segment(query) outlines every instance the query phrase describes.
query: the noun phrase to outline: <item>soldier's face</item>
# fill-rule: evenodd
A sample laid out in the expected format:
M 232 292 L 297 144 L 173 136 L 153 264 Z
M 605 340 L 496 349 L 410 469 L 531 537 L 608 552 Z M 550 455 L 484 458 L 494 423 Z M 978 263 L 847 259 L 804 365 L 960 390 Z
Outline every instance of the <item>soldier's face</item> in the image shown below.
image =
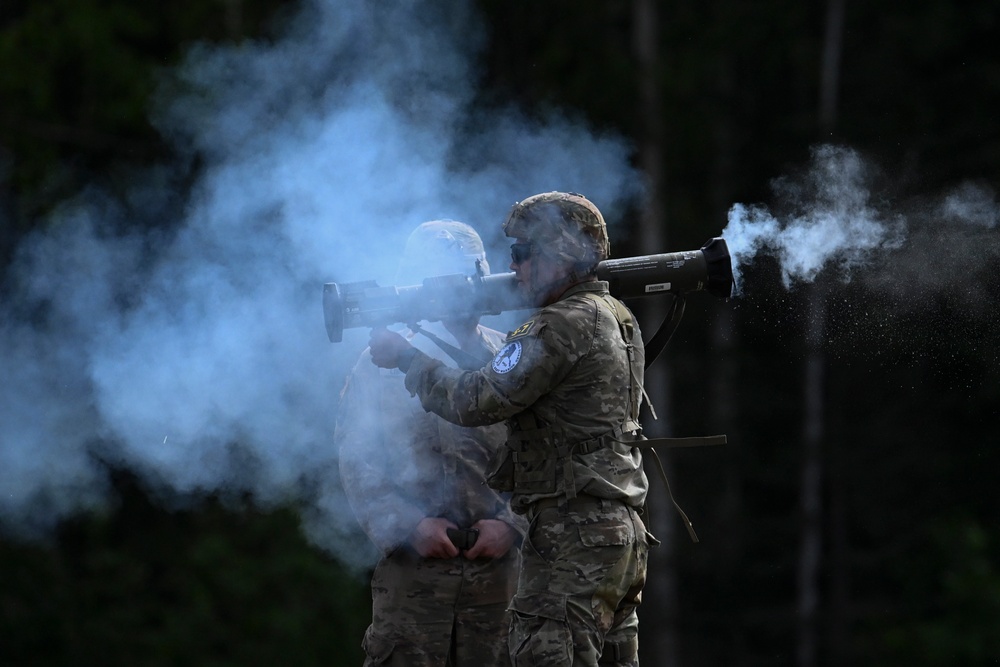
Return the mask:
M 529 289 L 533 282 L 537 272 L 537 266 L 540 258 L 537 255 L 537 250 L 528 240 L 521 238 L 516 238 L 514 244 L 512 244 L 512 260 L 509 268 L 514 271 L 518 281 L 519 285 L 522 289 Z
M 530 253 L 519 261 L 512 260 L 510 268 L 516 275 L 520 288 L 531 296 L 537 305 L 542 305 L 547 301 L 554 286 L 561 285 L 566 275 L 566 267 L 564 263 L 539 253 L 533 248 Z M 529 244 L 528 239 L 516 238 L 515 245 Z

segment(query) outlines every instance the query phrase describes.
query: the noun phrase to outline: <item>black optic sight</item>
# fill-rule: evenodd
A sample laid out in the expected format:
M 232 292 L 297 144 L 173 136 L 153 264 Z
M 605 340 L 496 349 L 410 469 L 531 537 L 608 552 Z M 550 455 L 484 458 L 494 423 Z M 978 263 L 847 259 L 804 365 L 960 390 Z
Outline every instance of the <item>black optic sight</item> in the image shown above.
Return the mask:
M 421 285 L 380 287 L 374 280 L 342 284 L 328 283 L 324 284 L 323 303 L 325 323 L 330 342 L 341 342 L 345 328 L 386 326 L 395 323 L 412 323 L 470 316 L 495 315 L 504 311 L 534 308 L 518 289 L 515 273 L 485 275 L 481 273 L 471 276 L 456 274 L 426 278 Z M 611 294 L 620 299 L 666 294 L 680 295 L 687 292 L 704 290 L 720 298 L 730 298 L 733 285 L 731 258 L 724 238 L 712 238 L 699 250 L 641 256 L 601 261 L 597 268 L 598 279 L 608 281 Z

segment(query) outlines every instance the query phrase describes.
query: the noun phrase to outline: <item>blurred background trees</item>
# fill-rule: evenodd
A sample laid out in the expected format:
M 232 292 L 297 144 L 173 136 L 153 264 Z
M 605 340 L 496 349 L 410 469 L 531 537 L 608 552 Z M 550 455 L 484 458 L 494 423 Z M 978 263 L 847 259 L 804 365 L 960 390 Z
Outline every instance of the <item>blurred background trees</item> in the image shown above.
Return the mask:
M 1000 392 L 996 270 L 967 276 L 985 289 L 975 307 L 950 292 L 902 309 L 872 285 L 819 283 L 820 293 L 784 289 L 771 262 L 748 266 L 747 292 L 731 303 L 692 308 L 660 364 L 669 368 L 667 429 L 679 435 L 727 431 L 729 447 L 669 454 L 673 480 L 703 542 L 691 547 L 678 532 L 664 567 L 654 570 L 643 610 L 644 662 L 655 665 L 986 665 L 1000 658 L 1000 588 L 996 432 Z M 656 184 L 649 205 L 614 243 L 616 256 L 696 247 L 722 230 L 732 203 L 769 201 L 771 180 L 807 162 L 809 147 L 821 142 L 848 145 L 873 158 L 891 178 L 893 193 L 905 199 L 933 196 L 966 180 L 996 188 L 1000 178 L 1000 54 L 995 43 L 1000 4 L 979 1 L 800 3 L 791 0 L 636 2 L 561 0 L 532 4 L 479 0 L 490 37 L 481 59 L 481 103 L 513 102 L 533 110 L 562 107 L 635 141 L 637 162 Z M 0 664 L 357 665 L 367 614 L 367 582 L 309 546 L 299 533 L 295 507 L 268 512 L 207 498 L 180 512 L 162 509 L 125 475 L 116 478 L 117 509 L 67 522 L 46 544 L 0 541 Z M 13 0 L 0 5 L 0 245 L 0 265 L 49 208 L 95 180 L 112 189 L 130 166 L 169 158 L 169 151 L 147 119 L 157 72 L 174 65 L 192 42 L 264 39 L 295 3 L 278 0 L 231 0 L 142 4 L 117 0 Z M 809 435 L 809 394 L 820 401 L 819 431 Z M 803 571 L 804 543 L 817 548 Z M 961 256 L 940 258 L 962 273 Z M 667 248 L 647 246 L 657 233 Z M 839 6 L 842 22 L 828 32 Z

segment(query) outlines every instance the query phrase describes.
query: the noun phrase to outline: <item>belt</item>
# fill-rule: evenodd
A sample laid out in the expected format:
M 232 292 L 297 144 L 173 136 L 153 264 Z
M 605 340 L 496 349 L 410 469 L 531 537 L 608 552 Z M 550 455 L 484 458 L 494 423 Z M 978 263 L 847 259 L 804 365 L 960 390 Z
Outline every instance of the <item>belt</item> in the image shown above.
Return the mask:
M 568 498 L 564 496 L 544 498 L 538 500 L 529 505 L 528 512 L 531 517 L 546 509 L 557 508 L 564 508 L 569 510 L 586 509 L 590 509 L 596 506 L 607 507 L 611 507 L 618 504 L 627 507 L 622 499 L 610 499 L 587 495 L 578 495 L 572 498 Z

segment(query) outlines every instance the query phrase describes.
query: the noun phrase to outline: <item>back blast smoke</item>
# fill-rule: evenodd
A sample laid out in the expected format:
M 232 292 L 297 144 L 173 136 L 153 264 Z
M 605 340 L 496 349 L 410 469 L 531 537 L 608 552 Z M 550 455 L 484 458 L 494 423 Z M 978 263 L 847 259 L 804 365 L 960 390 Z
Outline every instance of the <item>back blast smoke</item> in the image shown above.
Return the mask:
M 300 503 L 304 532 L 313 543 L 347 563 L 366 566 L 371 554 L 359 553 L 354 517 L 338 486 L 337 453 L 332 443 L 340 386 L 364 345 L 348 336 L 345 345 L 330 346 L 316 318 L 316 287 L 325 281 L 392 276 L 397 262 L 395 248 L 418 223 L 447 216 L 484 230 L 484 211 L 499 211 L 527 194 L 557 187 L 584 192 L 615 218 L 642 189 L 626 141 L 555 110 L 533 117 L 512 106 L 485 108 L 477 103 L 478 55 L 487 35 L 473 7 L 426 2 L 373 3 L 356 0 L 309 0 L 281 20 L 268 40 L 190 46 L 178 68 L 164 73 L 151 107 L 152 122 L 178 154 L 175 162 L 127 172 L 124 201 L 95 184 L 60 206 L 19 243 L 3 276 L 0 316 L 0 422 L 0 534 L 42 537 L 67 516 L 112 507 L 116 500 L 108 469 L 129 471 L 165 506 L 211 494 L 234 499 L 251 498 L 258 508 Z

